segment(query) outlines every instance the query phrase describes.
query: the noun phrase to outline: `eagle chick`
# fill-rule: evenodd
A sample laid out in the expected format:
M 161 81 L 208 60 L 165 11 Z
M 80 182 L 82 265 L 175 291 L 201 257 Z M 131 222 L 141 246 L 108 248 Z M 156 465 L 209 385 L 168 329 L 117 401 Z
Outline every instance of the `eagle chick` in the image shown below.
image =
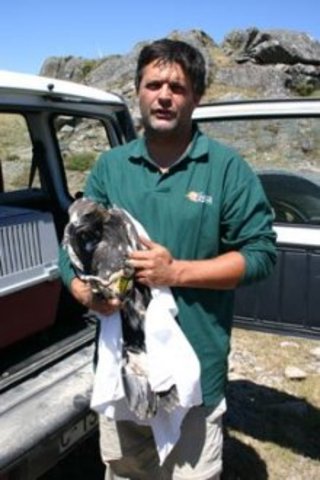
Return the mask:
M 120 311 L 122 326 L 123 341 L 122 362 L 122 372 L 123 384 L 129 408 L 141 419 L 151 418 L 155 415 L 160 405 L 170 411 L 177 403 L 177 394 L 175 386 L 167 392 L 156 393 L 152 391 L 148 378 L 144 326 L 146 309 L 151 298 L 150 289 L 136 282 L 134 276 L 134 269 L 128 261 L 128 257 L 131 252 L 142 248 L 136 229 L 128 215 L 121 208 L 107 208 L 87 198 L 77 199 L 69 208 L 69 222 L 66 226 L 62 243 L 79 277 L 90 284 L 93 294 L 100 298 L 117 298 L 121 300 L 122 306 Z

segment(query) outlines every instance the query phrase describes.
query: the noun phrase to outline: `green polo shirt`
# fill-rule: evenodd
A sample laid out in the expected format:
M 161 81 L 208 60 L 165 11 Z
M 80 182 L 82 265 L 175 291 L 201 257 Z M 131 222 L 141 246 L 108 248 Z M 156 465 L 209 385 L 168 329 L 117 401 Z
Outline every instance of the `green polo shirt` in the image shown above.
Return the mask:
M 275 259 L 275 236 L 272 230 L 272 214 L 259 180 L 244 160 L 233 150 L 209 138 L 196 130 L 191 145 L 183 157 L 165 173 L 161 173 L 148 156 L 144 139 L 138 139 L 102 154 L 89 176 L 84 195 L 108 206 L 113 205 L 124 208 L 142 224 L 152 240 L 166 246 L 176 259 L 208 259 L 231 250 L 239 250 L 246 258 L 246 271 L 242 283 L 248 283 L 265 278 L 271 272 Z M 233 311 L 234 291 L 188 288 L 172 288 L 179 310 L 178 322 L 192 345 L 201 363 L 201 380 L 204 404 L 216 406 L 224 395 Z M 66 254 L 62 251 L 60 261 L 62 278 L 67 285 L 75 275 Z

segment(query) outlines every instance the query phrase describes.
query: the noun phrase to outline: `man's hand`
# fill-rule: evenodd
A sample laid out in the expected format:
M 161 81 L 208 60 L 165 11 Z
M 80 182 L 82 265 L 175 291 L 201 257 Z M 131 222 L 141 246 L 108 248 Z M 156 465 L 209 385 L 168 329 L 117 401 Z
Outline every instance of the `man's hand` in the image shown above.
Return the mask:
M 110 315 L 120 308 L 121 303 L 118 299 L 102 300 L 97 300 L 93 294 L 91 288 L 89 284 L 83 281 L 78 278 L 74 278 L 71 283 L 70 289 L 72 294 L 76 300 L 84 306 L 101 314 Z
M 129 257 L 129 262 L 136 270 L 136 280 L 143 284 L 150 286 L 173 286 L 175 281 L 175 277 L 173 265 L 174 265 L 174 260 L 169 250 L 159 244 L 145 238 L 140 238 L 141 242 L 147 249 L 132 252 Z
M 140 282 L 151 287 L 158 286 L 181 287 L 224 290 L 227 289 L 234 289 L 239 283 L 245 273 L 246 267 L 246 261 L 241 252 L 231 251 L 209 259 L 192 260 L 174 259 L 168 249 L 159 244 L 143 238 L 141 240 L 147 250 L 133 251 L 129 258 L 130 263 L 136 268 L 136 279 Z

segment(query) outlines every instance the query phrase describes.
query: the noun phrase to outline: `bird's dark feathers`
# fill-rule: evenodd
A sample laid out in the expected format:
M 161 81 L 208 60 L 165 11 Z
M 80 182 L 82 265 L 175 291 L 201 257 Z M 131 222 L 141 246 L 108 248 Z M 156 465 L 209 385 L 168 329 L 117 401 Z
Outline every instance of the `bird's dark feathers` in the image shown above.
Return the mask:
M 160 404 L 170 409 L 177 404 L 176 388 L 157 394 L 152 391 L 149 383 L 146 362 L 146 351 L 144 327 L 146 309 L 149 303 L 151 296 L 149 288 L 134 281 L 134 269 L 128 262 L 128 257 L 131 252 L 142 248 L 135 227 L 130 218 L 122 209 L 114 208 L 107 208 L 87 198 L 82 198 L 75 201 L 69 209 L 69 222 L 64 231 L 63 246 L 68 252 L 70 259 L 80 278 L 89 283 L 94 294 L 103 298 L 118 297 L 122 302 L 121 314 L 123 338 L 123 358 L 122 375 L 124 388 L 129 407 L 139 418 L 144 419 L 154 416 Z

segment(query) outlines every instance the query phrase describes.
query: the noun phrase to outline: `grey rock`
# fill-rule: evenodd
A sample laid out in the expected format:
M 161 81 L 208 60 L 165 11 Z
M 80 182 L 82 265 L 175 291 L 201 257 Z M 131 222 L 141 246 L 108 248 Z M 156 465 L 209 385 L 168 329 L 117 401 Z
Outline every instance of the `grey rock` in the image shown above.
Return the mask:
M 46 59 L 40 70 L 40 75 L 50 77 L 67 80 L 71 80 L 75 82 L 83 83 L 85 75 L 86 65 L 89 64 L 90 60 L 87 60 L 81 57 L 76 57 L 68 56 L 66 57 L 50 57 Z
M 228 55 L 234 55 L 237 62 L 242 62 L 251 61 L 260 64 L 272 64 L 281 63 L 293 65 L 298 63 L 316 65 L 320 65 L 320 42 L 305 33 L 282 30 L 270 30 L 260 31 L 254 27 L 243 31 L 235 30 L 225 37 L 222 46 Z
M 254 27 L 246 30 L 235 30 L 226 36 L 220 46 L 208 34 L 200 30 L 173 31 L 166 37 L 186 41 L 200 49 L 204 56 L 207 66 L 207 80 L 208 92 L 203 101 L 255 98 L 282 98 L 311 95 L 320 88 L 320 43 L 304 33 L 281 30 L 269 30 L 261 31 Z M 137 43 L 129 53 L 122 55 L 116 54 L 97 59 L 88 59 L 81 57 L 49 57 L 41 67 L 40 75 L 70 80 L 110 91 L 125 97 L 136 122 L 139 123 L 138 105 L 135 93 L 134 78 L 137 56 L 147 41 Z
M 289 379 L 290 380 L 303 380 L 307 378 L 307 375 L 305 371 L 297 367 L 293 366 L 287 366 L 284 372 L 285 377 Z
M 298 343 L 297 343 L 293 341 L 282 341 L 280 344 L 281 347 L 284 348 L 289 348 L 287 347 L 294 348 L 299 348 L 299 347 Z
M 311 350 L 310 351 L 311 355 L 315 357 L 316 357 L 316 359 L 320 360 L 320 347 L 317 347 Z
M 320 66 L 306 65 L 298 63 L 298 64 L 288 67 L 286 71 L 287 73 L 286 87 L 287 87 L 301 95 L 308 95 L 320 87 Z
M 267 97 L 276 97 L 280 98 L 287 97 L 291 94 L 286 87 L 288 76 L 286 72 L 281 69 L 276 69 L 271 66 L 260 66 L 248 63 L 246 64 L 239 65 L 232 67 L 219 69 L 215 76 L 215 82 L 226 86 L 231 90 L 234 88 L 248 89 L 254 92 L 254 96 L 262 98 Z

